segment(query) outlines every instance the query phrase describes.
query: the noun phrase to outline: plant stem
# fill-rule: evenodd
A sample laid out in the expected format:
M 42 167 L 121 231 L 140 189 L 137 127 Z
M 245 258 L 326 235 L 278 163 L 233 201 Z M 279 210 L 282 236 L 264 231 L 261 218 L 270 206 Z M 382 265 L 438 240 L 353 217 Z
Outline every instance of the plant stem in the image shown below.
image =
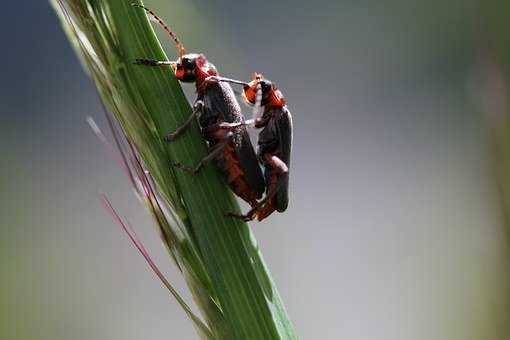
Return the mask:
M 113 112 L 129 142 L 133 145 L 153 179 L 158 193 L 180 222 L 166 227 L 170 233 L 179 234 L 183 244 L 170 244 L 169 248 L 187 275 L 186 280 L 211 331 L 216 339 L 296 339 L 295 335 L 278 293 L 247 223 L 224 216 L 228 212 L 239 212 L 238 204 L 219 173 L 212 164 L 195 177 L 169 166 L 176 162 L 195 165 L 206 153 L 207 147 L 202 137 L 197 123 L 177 141 L 170 143 L 163 142 L 163 137 L 184 122 L 192 111 L 171 69 L 159 68 L 146 68 L 134 65 L 132 61 L 137 58 L 167 59 L 143 10 L 133 8 L 128 0 L 69 0 L 65 2 L 69 18 L 56 1 L 52 0 L 72 43 L 97 87 L 107 108 Z M 203 296 L 204 292 L 209 296 L 209 301 Z

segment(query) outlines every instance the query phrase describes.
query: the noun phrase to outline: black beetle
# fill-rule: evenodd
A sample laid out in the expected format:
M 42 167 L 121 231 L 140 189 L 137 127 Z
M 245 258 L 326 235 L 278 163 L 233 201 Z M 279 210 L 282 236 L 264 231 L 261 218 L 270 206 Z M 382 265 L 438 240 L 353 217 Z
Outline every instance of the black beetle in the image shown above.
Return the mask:
M 289 173 L 292 142 L 292 116 L 286 105 L 285 99 L 273 82 L 264 79 L 262 75 L 255 73 L 252 81 L 248 83 L 221 77 L 212 77 L 208 81 L 229 82 L 243 85 L 244 90 L 243 95 L 245 100 L 250 104 L 255 106 L 253 119 L 243 123 L 223 124 L 225 128 L 230 127 L 234 128 L 240 125 L 251 125 L 256 128 L 263 129 L 259 132 L 258 143 L 258 158 L 264 168 L 266 187 L 266 197 L 244 215 L 228 214 L 246 221 L 256 218 L 261 221 L 275 211 L 283 212 L 287 209 L 289 198 Z M 263 107 L 263 113 L 259 118 L 258 113 L 259 107 Z
M 196 174 L 207 162 L 214 160 L 225 175 L 227 182 L 236 195 L 240 197 L 254 207 L 258 204 L 257 200 L 261 198 L 265 189 L 264 177 L 258 163 L 256 155 L 248 135 L 241 110 L 231 86 L 227 83 L 223 82 L 208 81 L 208 78 L 219 76 L 215 66 L 207 60 L 203 54 L 185 53 L 185 48 L 178 38 L 158 16 L 151 10 L 139 4 L 132 5 L 144 9 L 152 19 L 158 23 L 173 39 L 179 52 L 179 57 L 177 61 L 161 61 L 150 59 L 136 59 L 135 64 L 151 66 L 171 66 L 177 78 L 183 82 L 194 82 L 196 86 L 197 98 L 193 106 L 193 113 L 185 123 L 174 132 L 169 134 L 165 139 L 172 142 L 187 129 L 194 119 L 198 118 L 202 133 L 209 146 L 209 154 L 194 167 L 190 168 L 179 163 L 174 165 Z M 222 127 L 224 123 L 237 125 L 228 128 Z

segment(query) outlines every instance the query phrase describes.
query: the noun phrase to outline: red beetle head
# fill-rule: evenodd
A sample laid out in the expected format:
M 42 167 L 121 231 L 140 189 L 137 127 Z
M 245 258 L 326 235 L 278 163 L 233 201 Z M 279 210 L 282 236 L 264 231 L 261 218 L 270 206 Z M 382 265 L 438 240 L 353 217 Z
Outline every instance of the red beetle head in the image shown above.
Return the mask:
M 272 82 L 266 79 L 260 74 L 254 72 L 252 81 L 244 86 L 244 97 L 247 102 L 252 105 L 256 104 L 258 93 L 260 90 L 261 101 L 260 105 L 265 106 L 267 105 L 272 106 L 284 106 L 286 102 L 281 92 L 277 89 L 276 85 Z
M 218 74 L 214 65 L 207 60 L 203 54 L 197 54 L 192 53 L 188 54 L 182 55 L 172 67 L 174 71 L 176 76 L 180 81 L 185 82 L 195 82 L 206 78 L 209 76 L 214 76 Z

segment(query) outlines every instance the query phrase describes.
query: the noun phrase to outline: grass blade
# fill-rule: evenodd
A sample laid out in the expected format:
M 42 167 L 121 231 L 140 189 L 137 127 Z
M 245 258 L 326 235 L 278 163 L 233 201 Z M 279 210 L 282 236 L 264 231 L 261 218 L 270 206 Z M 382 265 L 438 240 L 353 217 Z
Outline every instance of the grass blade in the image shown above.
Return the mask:
M 225 212 L 240 212 L 237 202 L 214 167 L 209 165 L 200 176 L 193 177 L 170 166 L 175 161 L 193 165 L 206 154 L 207 148 L 196 123 L 182 138 L 172 143 L 164 143 L 163 138 L 168 132 L 173 131 L 190 115 L 191 109 L 176 79 L 169 70 L 138 67 L 131 62 L 137 58 L 167 59 L 144 12 L 133 8 L 130 0 L 72 0 L 62 1 L 52 0 L 68 36 L 96 86 L 107 109 L 113 113 L 127 140 L 131 166 L 139 179 L 144 182 L 145 196 L 171 254 L 178 264 L 212 334 L 215 339 L 296 339 L 295 335 L 280 298 L 252 234 L 246 223 L 225 217 Z M 149 172 L 148 180 L 143 178 L 140 170 Z

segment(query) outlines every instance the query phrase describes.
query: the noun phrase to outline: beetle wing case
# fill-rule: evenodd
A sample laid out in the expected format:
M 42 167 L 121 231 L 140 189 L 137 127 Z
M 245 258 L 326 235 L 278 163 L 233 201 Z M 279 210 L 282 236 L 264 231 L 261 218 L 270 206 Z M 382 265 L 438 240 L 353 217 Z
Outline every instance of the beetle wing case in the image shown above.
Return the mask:
M 235 95 L 230 85 L 224 82 L 210 84 L 202 97 L 204 102 L 204 111 L 200 118 L 200 125 L 205 126 L 219 122 L 234 123 L 241 122 L 244 120 L 239 104 L 235 99 Z M 238 161 L 245 177 L 251 189 L 259 198 L 263 195 L 265 188 L 265 181 L 254 150 L 245 126 L 238 126 L 231 131 L 234 133 L 233 140 Z
M 258 196 L 258 198 L 262 197 L 265 190 L 265 183 L 263 175 L 257 157 L 250 140 L 249 135 L 245 127 L 242 125 L 240 133 L 240 143 L 236 149 L 239 159 L 240 164 L 244 171 L 244 173 L 252 189 Z
M 279 136 L 280 152 L 280 158 L 287 166 L 290 170 L 290 159 L 292 144 L 292 118 L 290 113 L 285 106 L 282 108 L 276 124 L 277 134 Z M 289 172 L 286 172 L 279 180 L 280 182 L 276 196 L 277 202 L 277 211 L 282 212 L 287 209 L 289 198 Z

